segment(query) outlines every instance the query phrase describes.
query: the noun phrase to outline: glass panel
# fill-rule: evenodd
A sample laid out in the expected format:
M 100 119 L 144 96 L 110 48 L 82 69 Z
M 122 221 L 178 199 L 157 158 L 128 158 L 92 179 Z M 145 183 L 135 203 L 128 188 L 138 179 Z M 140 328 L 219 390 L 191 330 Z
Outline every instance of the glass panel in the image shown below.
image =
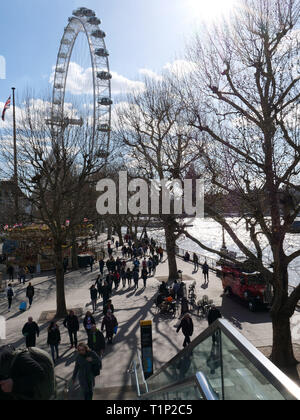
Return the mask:
M 198 372 L 201 372 L 205 375 L 211 386 L 219 398 L 222 399 L 221 363 L 220 362 L 220 334 L 218 330 L 213 336 L 205 340 L 193 349 L 187 348 L 182 356 L 182 358 L 172 363 L 157 376 L 149 378 L 147 381 L 149 389 L 149 392 L 180 382 L 193 376 Z
M 147 395 L 143 396 L 143 399 L 147 400 L 160 401 L 184 401 L 201 400 L 203 399 L 197 386 L 195 385 L 188 385 L 190 386 L 179 387 L 178 390 L 173 390 L 169 392 L 166 391 L 152 395 L 151 398 L 147 398 Z
M 222 332 L 222 348 L 223 356 L 224 382 L 224 388 L 225 400 L 284 400 L 284 398 L 268 381 L 246 357 L 242 353 L 228 337 Z

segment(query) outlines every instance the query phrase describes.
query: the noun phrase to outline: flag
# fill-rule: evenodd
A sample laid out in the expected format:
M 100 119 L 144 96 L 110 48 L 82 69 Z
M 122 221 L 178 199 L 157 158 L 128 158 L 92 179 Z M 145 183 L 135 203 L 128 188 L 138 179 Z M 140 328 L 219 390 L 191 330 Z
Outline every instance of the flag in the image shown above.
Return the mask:
M 5 116 L 6 110 L 10 108 L 11 102 L 11 98 L 10 96 L 5 104 L 2 114 L 2 120 L 5 121 Z

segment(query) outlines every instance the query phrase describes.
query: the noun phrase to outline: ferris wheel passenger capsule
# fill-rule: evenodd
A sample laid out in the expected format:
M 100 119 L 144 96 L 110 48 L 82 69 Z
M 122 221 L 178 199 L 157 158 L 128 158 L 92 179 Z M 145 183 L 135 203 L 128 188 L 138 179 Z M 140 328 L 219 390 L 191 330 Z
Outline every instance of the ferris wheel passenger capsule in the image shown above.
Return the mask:
M 102 39 L 106 37 L 106 35 L 104 31 L 100 30 L 97 30 L 93 32 L 92 33 L 91 35 L 96 38 L 100 38 Z
M 113 103 L 113 101 L 109 98 L 105 97 L 103 98 L 102 98 L 98 101 L 99 105 L 107 106 L 111 106 Z
M 111 80 L 112 78 L 112 77 L 111 73 L 104 71 L 100 72 L 98 72 L 97 75 L 98 78 L 102 80 Z
M 92 17 L 88 19 L 88 23 L 92 25 L 99 25 L 101 24 L 101 20 L 96 17 Z
M 98 126 L 98 131 L 102 132 L 106 132 L 106 133 L 110 131 L 110 126 L 107 124 L 102 124 Z
M 107 49 L 103 48 L 100 48 L 95 50 L 95 55 L 102 57 L 108 57 L 109 55 L 109 53 Z

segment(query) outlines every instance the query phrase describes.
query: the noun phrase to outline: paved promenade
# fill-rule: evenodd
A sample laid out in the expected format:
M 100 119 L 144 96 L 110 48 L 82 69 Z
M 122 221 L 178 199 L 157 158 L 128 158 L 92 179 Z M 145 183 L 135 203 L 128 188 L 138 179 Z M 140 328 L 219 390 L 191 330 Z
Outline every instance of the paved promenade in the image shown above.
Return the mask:
M 155 370 L 159 368 L 173 357 L 182 349 L 183 339 L 182 333 L 176 334 L 175 325 L 179 319 L 166 319 L 157 314 L 154 299 L 160 283 L 160 278 L 168 275 L 168 266 L 166 261 L 157 268 L 156 277 L 148 279 L 147 289 L 142 288 L 142 279 L 138 289 L 135 293 L 134 288 L 121 288 L 113 295 L 112 300 L 116 310 L 115 314 L 119 322 L 119 330 L 114 342 L 113 346 L 108 346 L 103 362 L 103 370 L 100 377 L 97 381 L 96 390 L 101 397 L 122 399 L 129 396 L 124 394 L 130 383 L 130 376 L 127 371 L 136 353 L 136 349 L 140 346 L 140 336 L 139 321 L 147 319 L 153 320 L 153 339 L 155 366 Z M 203 288 L 204 280 L 201 271 L 193 274 L 193 265 L 178 259 L 178 268 L 191 279 L 186 282 L 187 288 L 195 280 L 197 284 L 196 288 L 197 300 L 206 294 L 220 307 L 224 317 L 234 322 L 238 327 L 243 335 L 257 347 L 266 347 L 272 344 L 272 330 L 269 314 L 265 312 L 252 313 L 245 307 L 227 297 L 222 297 L 223 292 L 221 282 L 214 274 L 210 274 L 210 282 L 208 288 Z M 8 314 L 6 297 L 2 295 L 0 299 L 0 314 L 7 319 L 7 340 L 3 344 L 12 344 L 16 347 L 24 346 L 21 330 L 29 315 L 38 321 L 42 312 L 55 310 L 55 280 L 54 275 L 34 278 L 33 282 L 36 292 L 34 303 L 31 309 L 24 313 L 18 311 L 19 303 L 25 298 L 25 287 L 15 284 L 16 297 L 13 304 L 12 311 Z M 95 281 L 98 274 L 98 265 L 92 274 L 89 269 L 76 272 L 69 272 L 66 276 L 66 294 L 68 308 L 80 308 L 84 315 L 87 310 L 91 310 L 89 288 Z M 73 371 L 75 355 L 70 349 L 68 335 L 61 322 L 62 343 L 60 351 L 61 357 L 60 361 L 56 368 L 56 374 L 69 381 Z M 41 348 L 46 349 L 48 323 L 44 322 L 39 324 L 41 331 L 37 344 Z M 199 318 L 195 313 L 193 317 L 195 326 L 195 337 L 207 328 L 207 321 Z M 103 319 L 102 310 L 102 301 L 100 301 L 98 310 L 95 317 L 99 327 Z M 81 321 L 80 341 L 86 341 L 86 335 Z M 298 313 L 295 317 L 295 321 L 300 321 Z

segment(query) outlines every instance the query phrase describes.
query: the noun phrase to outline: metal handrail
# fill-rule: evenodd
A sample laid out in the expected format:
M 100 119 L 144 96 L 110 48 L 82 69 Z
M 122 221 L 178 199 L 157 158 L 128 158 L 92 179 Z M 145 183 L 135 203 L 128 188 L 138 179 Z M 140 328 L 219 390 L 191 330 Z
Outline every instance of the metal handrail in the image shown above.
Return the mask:
M 197 346 L 210 337 L 217 331 L 220 331 L 228 337 L 245 356 L 249 360 L 250 360 L 260 373 L 264 375 L 272 386 L 288 400 L 300 400 L 300 388 L 292 381 L 269 360 L 260 352 L 244 337 L 227 321 L 223 319 L 219 319 L 212 325 L 203 332 L 188 346 L 167 363 L 153 375 L 148 379 L 148 386 L 157 377 L 171 366 L 175 364 L 188 352 L 192 352 Z
M 219 400 L 219 398 L 216 393 L 213 389 L 203 372 L 197 372 L 196 377 L 200 392 L 201 392 L 204 399 L 210 401 L 214 401 Z
M 141 356 L 139 351 L 137 351 L 139 361 L 140 371 L 141 369 L 141 374 L 145 388 L 147 394 L 149 392 L 148 385 L 144 375 L 143 366 Z
M 189 386 L 193 386 L 197 387 L 200 393 L 204 400 L 220 400 L 216 394 L 213 390 L 204 374 L 201 372 L 199 372 L 194 376 L 186 379 L 176 383 L 177 384 L 172 384 L 146 394 L 141 397 L 141 400 L 147 400 L 154 396 L 158 394 L 170 393 L 171 392 L 180 391 L 181 388 L 185 388 Z

